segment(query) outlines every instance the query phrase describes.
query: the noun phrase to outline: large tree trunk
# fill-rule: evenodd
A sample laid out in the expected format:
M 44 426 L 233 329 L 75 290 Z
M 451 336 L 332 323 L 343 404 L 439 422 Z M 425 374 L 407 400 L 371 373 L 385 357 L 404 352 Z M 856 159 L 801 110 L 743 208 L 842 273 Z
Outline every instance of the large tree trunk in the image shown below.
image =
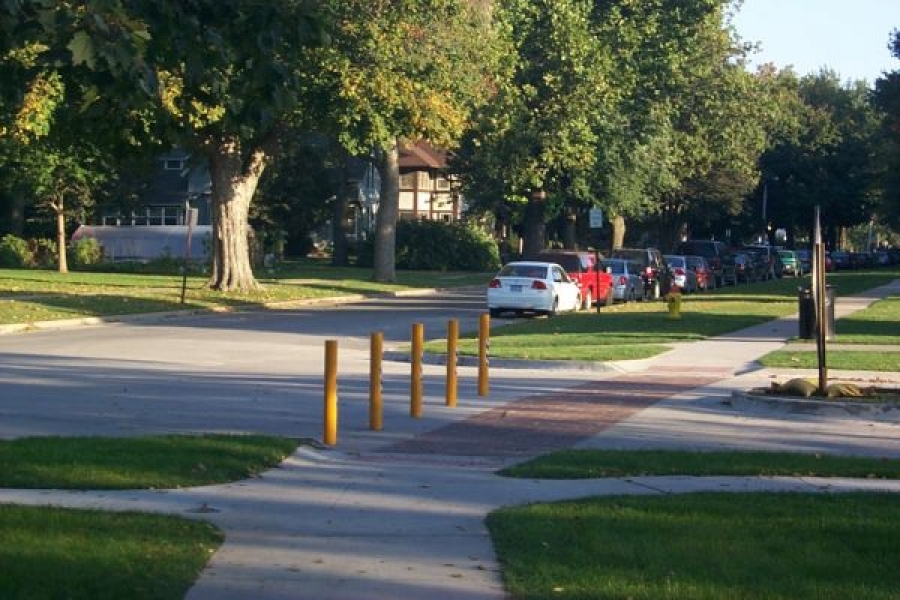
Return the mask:
M 524 217 L 523 226 L 523 231 L 524 243 L 523 254 L 525 258 L 532 258 L 544 249 L 546 234 L 545 212 L 546 200 L 546 192 L 541 189 L 533 191 L 529 198 Z
M 576 249 L 577 243 L 577 213 L 573 210 L 567 210 L 565 213 L 565 218 L 563 228 L 563 244 L 565 249 L 571 250 Z
M 243 157 L 240 141 L 235 138 L 223 138 L 212 143 L 209 149 L 209 157 L 211 180 L 212 238 L 212 270 L 209 286 L 213 289 L 221 291 L 248 291 L 260 288 L 252 271 L 250 259 L 248 214 L 250 203 L 266 164 L 266 153 L 260 149 L 253 149 L 247 158 Z
M 56 215 L 57 231 L 58 273 L 68 273 L 66 236 L 65 227 L 65 216 L 63 200 L 61 197 L 58 202 L 53 205 Z
M 396 141 L 391 147 L 381 152 L 381 158 L 378 162 L 381 179 L 381 190 L 379 206 L 375 224 L 374 255 L 374 280 L 380 282 L 394 282 L 396 278 L 395 265 L 396 245 L 396 226 L 399 216 L 399 150 Z
M 616 215 L 611 218 L 613 231 L 612 232 L 612 249 L 623 248 L 626 228 L 626 225 L 624 217 L 620 215 Z

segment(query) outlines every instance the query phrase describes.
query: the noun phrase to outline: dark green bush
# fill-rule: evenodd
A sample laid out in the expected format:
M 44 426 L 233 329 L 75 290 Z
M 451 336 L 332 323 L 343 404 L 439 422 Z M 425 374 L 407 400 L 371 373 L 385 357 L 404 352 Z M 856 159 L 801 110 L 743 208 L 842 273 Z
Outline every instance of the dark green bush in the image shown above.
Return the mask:
M 396 265 L 398 269 L 415 270 L 444 270 L 491 271 L 500 268 L 500 259 L 497 244 L 490 236 L 463 223 L 448 223 L 437 221 L 401 221 L 397 223 L 396 238 Z M 371 239 L 357 245 L 357 266 L 372 267 L 374 258 L 374 245 Z
M 57 244 L 55 240 L 47 238 L 37 238 L 29 241 L 29 246 L 31 249 L 35 266 L 42 268 L 51 268 L 56 266 L 59 258 L 57 248 Z
M 35 266 L 35 259 L 34 254 L 27 241 L 11 234 L 6 234 L 0 241 L 0 267 L 15 268 L 25 268 Z
M 84 266 L 95 265 L 101 262 L 103 254 L 101 245 L 95 238 L 84 237 L 75 242 L 71 245 L 70 256 L 74 265 L 79 266 Z
M 397 250 L 396 263 L 398 268 L 414 270 L 444 270 L 489 271 L 499 268 L 500 262 L 497 244 L 487 235 L 462 223 L 446 223 L 438 221 L 400 221 L 397 228 Z

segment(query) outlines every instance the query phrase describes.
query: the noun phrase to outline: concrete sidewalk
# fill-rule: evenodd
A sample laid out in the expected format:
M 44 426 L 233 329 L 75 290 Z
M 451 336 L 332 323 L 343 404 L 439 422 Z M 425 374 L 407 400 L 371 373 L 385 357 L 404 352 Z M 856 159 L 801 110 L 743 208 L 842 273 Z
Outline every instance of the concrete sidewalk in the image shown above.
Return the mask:
M 900 422 L 897 418 L 872 419 L 846 414 L 799 413 L 740 403 L 731 392 L 768 384 L 774 373 L 759 368 L 755 360 L 797 334 L 797 317 L 789 317 L 717 338 L 678 347 L 652 360 L 616 365 L 617 371 L 592 373 L 588 385 L 584 371 L 573 371 L 567 388 L 540 384 L 567 378 L 566 372 L 493 368 L 492 380 L 523 381 L 542 392 L 477 411 L 460 411 L 455 421 L 425 432 L 410 422 L 379 439 L 362 430 L 342 431 L 338 448 L 327 450 L 302 447 L 280 467 L 256 479 L 218 486 L 177 490 L 109 492 L 68 492 L 33 490 L 0 490 L 0 502 L 168 512 L 209 520 L 224 530 L 227 539 L 187 596 L 191 600 L 282 599 L 504 599 L 497 562 L 484 523 L 484 516 L 499 506 L 593 495 L 765 490 L 827 492 L 855 489 L 900 492 L 900 481 L 795 478 L 651 477 L 573 481 L 510 480 L 493 475 L 497 468 L 558 447 L 627 448 L 754 449 L 900 457 Z M 838 317 L 860 309 L 880 297 L 900 294 L 900 280 L 861 296 L 841 297 L 835 309 Z

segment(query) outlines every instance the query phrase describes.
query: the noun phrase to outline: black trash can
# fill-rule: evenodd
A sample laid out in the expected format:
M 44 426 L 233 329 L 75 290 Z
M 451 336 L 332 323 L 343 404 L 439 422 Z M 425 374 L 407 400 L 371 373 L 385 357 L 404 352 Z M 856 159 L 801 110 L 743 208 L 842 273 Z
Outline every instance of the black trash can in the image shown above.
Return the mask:
M 816 323 L 817 317 L 811 286 L 798 287 L 799 332 L 797 336 L 801 339 L 814 339 L 816 335 Z M 834 335 L 835 327 L 835 288 L 831 285 L 826 285 L 825 301 L 826 305 L 826 323 L 825 336 L 827 340 L 832 340 Z

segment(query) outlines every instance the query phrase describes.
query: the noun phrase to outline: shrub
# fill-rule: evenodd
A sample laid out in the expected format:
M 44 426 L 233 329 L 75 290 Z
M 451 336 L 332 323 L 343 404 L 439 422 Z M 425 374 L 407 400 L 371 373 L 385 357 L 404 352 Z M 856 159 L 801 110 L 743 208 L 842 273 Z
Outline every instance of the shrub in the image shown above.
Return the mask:
M 57 244 L 54 240 L 47 238 L 37 238 L 30 240 L 29 245 L 33 254 L 34 265 L 43 268 L 50 268 L 56 266 L 58 259 Z
M 463 223 L 446 223 L 438 221 L 400 221 L 397 228 L 397 252 L 396 261 L 398 268 L 418 270 L 454 270 L 489 271 L 499 268 L 500 262 L 498 247 L 490 236 Z
M 6 234 L 0 241 L 0 267 L 15 268 L 33 267 L 35 264 L 35 257 L 27 241 L 11 234 Z
M 75 242 L 71 246 L 71 259 L 74 265 L 79 266 L 84 266 L 95 265 L 101 262 L 103 253 L 101 245 L 96 239 L 88 237 L 84 237 Z
M 412 270 L 451 270 L 490 271 L 498 269 L 501 263 L 497 244 L 490 236 L 463 223 L 448 223 L 437 221 L 401 221 L 397 223 L 396 238 L 396 255 L 395 260 L 397 268 Z M 356 266 L 371 267 L 374 263 L 374 244 L 371 239 L 360 243 L 357 247 Z

